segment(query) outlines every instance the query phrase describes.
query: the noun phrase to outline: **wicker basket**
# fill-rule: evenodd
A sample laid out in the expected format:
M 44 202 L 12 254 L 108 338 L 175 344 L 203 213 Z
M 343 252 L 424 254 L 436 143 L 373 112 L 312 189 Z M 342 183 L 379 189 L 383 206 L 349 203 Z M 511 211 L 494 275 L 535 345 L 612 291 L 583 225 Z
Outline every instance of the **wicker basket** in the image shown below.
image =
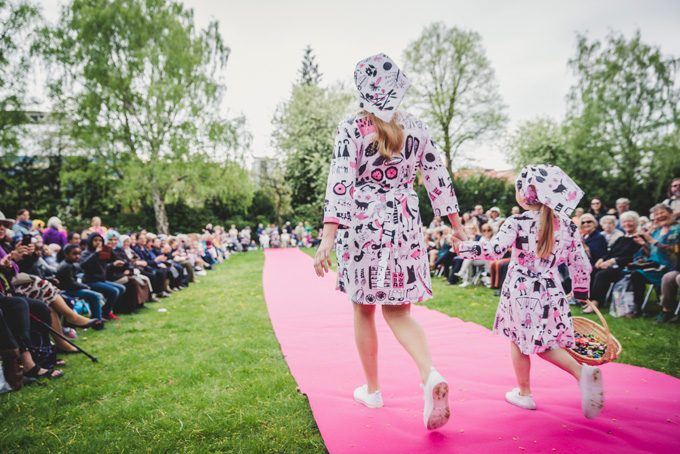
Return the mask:
M 595 358 L 579 354 L 570 348 L 566 348 L 567 352 L 579 362 L 595 366 L 616 360 L 622 351 L 622 344 L 612 335 L 604 318 L 596 306 L 593 305 L 590 301 L 586 301 L 601 321 L 602 326 L 587 318 L 576 316 L 572 317 L 574 332 L 586 336 L 591 334 L 596 335 L 602 338 L 606 338 L 607 346 L 603 355 L 601 358 Z

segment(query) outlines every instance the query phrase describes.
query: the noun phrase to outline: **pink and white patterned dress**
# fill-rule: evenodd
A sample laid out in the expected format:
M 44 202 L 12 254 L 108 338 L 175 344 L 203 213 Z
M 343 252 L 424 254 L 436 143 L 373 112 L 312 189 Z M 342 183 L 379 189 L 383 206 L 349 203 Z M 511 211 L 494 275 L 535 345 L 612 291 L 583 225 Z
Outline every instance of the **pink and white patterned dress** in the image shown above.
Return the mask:
M 410 114 L 402 112 L 394 118 L 404 129 L 405 141 L 401 154 L 387 160 L 380 156 L 375 139 L 375 128 L 368 117 L 353 115 L 341 122 L 338 128 L 325 199 L 324 222 L 339 223 L 339 228 L 336 238 L 336 250 L 338 265 L 338 289 L 347 293 L 352 302 L 358 304 L 406 304 L 430 299 L 432 294 L 428 260 L 422 232 L 417 193 L 412 189 L 419 168 L 436 216 L 443 216 L 458 212 L 458 206 L 452 183 L 428 130 L 421 120 Z
M 513 247 L 508 273 L 501 290 L 501 296 L 492 331 L 516 343 L 524 354 L 539 353 L 559 347 L 573 347 L 574 337 L 570 308 L 563 289 L 557 267 L 566 262 L 572 281 L 574 296 L 578 299 L 588 299 L 591 265 L 581 242 L 576 225 L 565 217 L 557 217 L 553 252 L 547 259 L 539 259 L 536 254 L 540 224 L 539 211 L 527 211 L 508 218 L 494 238 L 487 242 L 464 241 L 460 247 L 460 257 L 467 259 L 496 260 L 502 258 L 508 248 Z

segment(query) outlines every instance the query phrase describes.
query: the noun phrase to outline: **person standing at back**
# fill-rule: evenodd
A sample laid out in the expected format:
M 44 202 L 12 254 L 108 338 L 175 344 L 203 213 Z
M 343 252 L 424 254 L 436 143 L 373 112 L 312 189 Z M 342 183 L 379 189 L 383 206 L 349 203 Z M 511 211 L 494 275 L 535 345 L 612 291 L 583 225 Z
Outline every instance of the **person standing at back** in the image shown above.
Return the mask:
M 355 339 L 367 383 L 356 389 L 354 395 L 355 400 L 371 408 L 383 407 L 383 403 L 378 375 L 378 342 L 375 321 L 375 306 L 381 306 L 383 315 L 394 334 L 418 366 L 424 390 L 424 423 L 427 429 L 435 429 L 444 425 L 449 419 L 448 384 L 433 366 L 430 352 L 423 328 L 410 314 L 411 303 L 420 302 L 433 298 L 427 251 L 423 236 L 417 195 L 413 188 L 419 168 L 436 216 L 448 216 L 456 236 L 465 238 L 458 214 L 458 205 L 452 183 L 428 129 L 420 119 L 409 113 L 397 110 L 411 83 L 390 58 L 382 53 L 358 62 L 354 74 L 359 112 L 340 122 L 336 136 L 325 199 L 323 235 L 313 263 L 319 277 L 329 271 L 331 251 L 335 243 L 338 262 L 338 289 L 346 293 L 353 304 Z

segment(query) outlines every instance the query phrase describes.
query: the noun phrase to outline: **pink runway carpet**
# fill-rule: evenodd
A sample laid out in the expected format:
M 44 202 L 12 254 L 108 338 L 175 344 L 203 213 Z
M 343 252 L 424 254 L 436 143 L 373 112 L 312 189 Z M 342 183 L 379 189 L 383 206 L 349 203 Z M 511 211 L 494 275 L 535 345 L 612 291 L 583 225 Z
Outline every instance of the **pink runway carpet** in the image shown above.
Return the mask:
M 605 384 L 605 408 L 598 418 L 589 421 L 581 415 L 578 385 L 569 375 L 537 357 L 532 364 L 532 385 L 537 411 L 522 410 L 505 402 L 504 393 L 516 385 L 507 341 L 493 335 L 488 329 L 418 306 L 413 307 L 412 313 L 425 328 L 435 365 L 450 384 L 451 421 L 440 430 L 429 432 L 424 428 L 422 414 L 423 399 L 417 368 L 392 335 L 383 319 L 378 317 L 380 371 L 384 408 L 371 410 L 353 401 L 353 390 L 365 382 L 354 344 L 351 305 L 344 294 L 334 290 L 335 273 L 319 279 L 313 272 L 313 259 L 297 249 L 275 250 L 268 249 L 263 275 L 264 292 L 273 327 L 291 371 L 302 393 L 307 395 L 318 426 L 330 453 L 515 453 L 519 452 L 564 453 L 680 453 L 680 380 L 651 370 L 615 363 L 602 366 Z

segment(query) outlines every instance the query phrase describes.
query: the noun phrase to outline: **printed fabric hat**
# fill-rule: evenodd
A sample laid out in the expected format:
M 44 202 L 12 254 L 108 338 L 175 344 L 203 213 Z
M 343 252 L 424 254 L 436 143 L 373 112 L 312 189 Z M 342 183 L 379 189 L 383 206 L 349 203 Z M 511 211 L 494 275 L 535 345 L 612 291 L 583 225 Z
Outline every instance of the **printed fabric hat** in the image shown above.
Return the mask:
M 4 225 L 6 228 L 10 228 L 14 225 L 15 221 L 10 219 L 7 219 L 3 213 L 1 211 L 0 214 L 0 224 Z
M 382 53 L 365 59 L 357 63 L 354 74 L 354 78 L 357 90 L 357 96 L 359 107 L 375 115 L 383 121 L 390 122 L 396 113 L 397 109 L 411 85 L 409 81 L 393 61 L 386 55 Z
M 516 180 L 516 187 L 520 195 L 530 204 L 541 203 L 553 209 L 558 215 L 569 217 L 585 194 L 567 174 L 557 166 L 545 165 L 528 165 L 522 169 Z

